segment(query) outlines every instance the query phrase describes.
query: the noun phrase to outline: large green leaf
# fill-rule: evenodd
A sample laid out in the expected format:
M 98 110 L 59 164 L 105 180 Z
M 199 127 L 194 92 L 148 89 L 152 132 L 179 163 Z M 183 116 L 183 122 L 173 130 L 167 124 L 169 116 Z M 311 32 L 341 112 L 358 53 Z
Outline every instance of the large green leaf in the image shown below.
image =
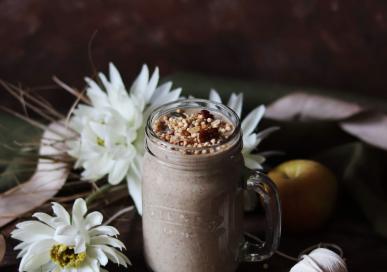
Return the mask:
M 343 145 L 327 150 L 316 157 L 320 161 L 332 169 L 339 178 L 341 184 L 349 194 L 357 203 L 364 214 L 371 223 L 375 231 L 381 235 L 387 238 L 387 195 L 385 194 L 387 175 L 385 164 L 387 160 L 387 153 L 359 142 L 354 142 Z
M 24 121 L 18 118 L 5 113 L 0 113 L 0 192 L 2 192 L 13 187 L 19 183 L 24 181 L 34 172 L 34 163 L 36 160 L 36 150 L 34 150 L 29 146 L 25 146 L 24 142 L 29 144 L 33 143 L 38 144 L 40 139 L 41 131 Z

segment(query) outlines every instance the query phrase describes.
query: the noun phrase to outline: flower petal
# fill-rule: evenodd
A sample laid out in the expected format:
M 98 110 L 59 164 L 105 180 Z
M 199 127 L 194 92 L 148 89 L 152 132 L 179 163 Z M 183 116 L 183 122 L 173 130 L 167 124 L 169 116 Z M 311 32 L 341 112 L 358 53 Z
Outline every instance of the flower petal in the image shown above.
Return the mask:
M 125 87 L 121 76 L 118 70 L 115 65 L 111 62 L 109 64 L 109 76 L 111 83 L 115 89 L 119 89 L 121 88 L 125 89 Z
M 148 65 L 143 64 L 142 68 L 140 73 L 133 83 L 130 89 L 130 93 L 139 98 L 142 97 L 144 97 L 144 93 L 143 93 L 146 89 L 148 83 L 149 75 L 149 70 L 147 66 Z
M 108 263 L 108 259 L 106 255 L 103 250 L 99 248 L 96 246 L 89 246 L 87 249 L 87 255 L 91 258 L 97 259 L 99 263 L 103 266 L 104 266 Z
M 90 237 L 95 236 L 102 235 L 115 236 L 119 234 L 118 230 L 115 228 L 111 226 L 98 226 L 98 227 L 91 229 L 89 232 Z
M 50 257 L 49 253 L 42 253 L 40 254 L 32 254 L 24 255 L 21 262 L 20 263 L 19 267 L 19 271 L 36 271 L 39 268 L 46 264 L 50 261 Z
M 266 106 L 262 105 L 256 108 L 247 115 L 242 122 L 241 127 L 242 131 L 244 135 L 248 135 L 252 133 L 255 129 L 262 118 L 265 112 L 265 107 Z
M 51 238 L 54 234 L 54 229 L 43 223 L 38 221 L 26 221 L 16 225 L 16 229 L 11 233 L 11 237 L 18 240 L 26 242 L 31 242 L 38 241 L 38 240 Z
M 129 160 L 121 160 L 115 161 L 114 165 L 112 169 L 109 174 L 108 178 L 108 182 L 113 185 L 115 185 L 121 182 L 127 174 L 130 164 L 131 159 L 127 159 Z
M 156 67 L 148 83 L 144 94 L 145 102 L 148 103 L 149 103 L 156 89 L 159 79 L 159 71 L 158 67 Z
M 152 102 L 151 105 L 153 108 L 170 102 L 176 101 L 179 97 L 181 93 L 182 89 L 181 88 L 177 88 L 166 94 L 162 96 L 158 96 L 156 100 L 155 98 Z
M 39 212 L 37 212 L 32 215 L 32 216 L 36 218 L 49 226 L 53 228 L 54 228 L 59 225 L 58 224 L 55 220 L 55 218 L 45 213 Z
M 55 231 L 54 238 L 58 243 L 60 243 L 68 245 L 74 245 L 75 243 L 75 238 L 77 234 L 77 230 L 74 226 L 70 225 L 64 225 L 57 227 Z
M 154 104 L 159 98 L 160 97 L 162 97 L 168 94 L 172 86 L 172 82 L 169 81 L 164 83 L 158 87 L 157 88 L 153 94 L 152 98 L 151 96 L 150 104 Z
M 274 132 L 279 130 L 281 128 L 280 127 L 275 127 L 277 126 L 273 127 L 270 127 L 261 131 L 258 134 L 257 132 L 256 138 L 260 140 L 261 141 L 267 137 Z
M 131 264 L 128 258 L 123 254 L 119 251 L 115 249 L 105 245 L 99 245 L 98 248 L 102 249 L 108 258 L 110 260 L 114 263 L 115 263 L 125 266 L 123 267 L 127 267 L 127 264 Z
M 96 226 L 101 225 L 103 219 L 103 215 L 100 212 L 96 211 L 87 215 L 85 219 L 85 227 L 88 231 L 91 228 Z
M 15 247 L 14 250 L 20 250 L 20 251 L 17 256 L 16 258 L 18 259 L 24 256 L 28 251 L 29 247 L 31 244 L 32 243 L 27 243 L 23 242 L 19 244 L 19 245 L 23 244 L 23 247 Z
M 119 240 L 115 238 L 109 236 L 103 235 L 99 235 L 101 236 L 97 236 L 91 237 L 90 241 L 91 245 L 106 245 L 121 249 L 122 251 L 122 248 L 125 248 L 125 245 Z
M 41 266 L 38 270 L 39 271 L 34 271 L 37 272 L 45 271 L 52 272 L 58 272 L 58 270 L 56 269 L 58 269 L 56 264 L 50 261 L 50 262 L 47 263 Z
M 70 270 L 60 271 L 63 272 L 100 272 L 100 266 L 97 259 L 90 258 L 87 254 L 85 259 L 79 267 L 75 268 L 70 268 Z
M 77 235 L 75 238 L 74 254 L 78 254 L 86 251 L 86 244 L 85 237 L 84 237 L 81 235 Z
M 73 205 L 72 213 L 72 217 L 73 223 L 78 223 L 83 220 L 84 215 L 87 213 L 87 206 L 85 200 L 81 198 L 77 198 L 79 199 L 76 199 Z
M 20 264 L 19 270 L 24 271 L 33 271 L 38 268 L 47 263 L 50 261 L 50 256 L 49 252 L 55 241 L 51 239 L 44 239 L 31 244 L 27 252 L 23 257 Z
M 21 242 L 13 248 L 15 249 L 13 250 L 22 250 L 22 249 L 27 247 L 32 243 L 30 242 Z
M 58 203 L 54 202 L 52 204 L 52 208 L 55 215 L 65 222 L 65 223 L 70 224 L 70 216 L 69 214 L 63 206 Z
M 104 74 L 100 73 L 99 76 L 107 91 L 108 92 L 109 110 L 111 112 L 117 111 L 123 118 L 129 120 L 135 117 L 136 106 L 126 90 L 124 86 L 116 88 L 109 82 Z
M 137 210 L 140 215 L 142 215 L 142 201 L 141 182 L 137 179 L 136 181 L 132 176 L 131 178 L 129 174 L 128 181 L 128 186 L 129 192 L 133 200 Z
M 264 163 L 265 159 L 266 158 L 258 154 L 244 154 L 244 156 L 245 166 L 250 169 L 262 169 L 262 163 Z
M 113 166 L 114 165 L 114 161 L 110 159 L 109 155 L 107 154 L 102 154 L 104 155 L 98 157 L 94 159 L 90 159 L 84 162 L 83 166 L 85 169 L 82 173 L 82 178 L 86 180 L 93 180 L 91 181 L 97 180 L 101 178 L 107 174 Z
M 235 93 L 232 93 L 228 102 L 227 106 L 231 108 L 231 109 L 235 111 L 238 116 L 241 117 L 243 102 L 243 93 L 239 93 L 237 96 Z
M 130 194 L 134 202 L 136 207 L 139 214 L 142 215 L 142 198 L 141 171 L 141 162 L 139 158 L 136 158 L 136 159 L 133 163 L 128 173 L 127 178 L 129 194 Z
M 87 95 L 89 98 L 91 102 L 94 107 L 105 107 L 109 106 L 108 103 L 108 101 L 106 93 L 100 88 L 96 82 L 91 79 L 87 77 L 86 76 L 85 80 L 89 86 L 88 87 L 86 90 L 87 91 Z
M 253 133 L 249 135 L 243 135 L 243 146 L 242 153 L 245 154 L 250 153 L 258 144 L 257 138 L 255 133 Z
M 212 101 L 220 103 L 222 103 L 222 102 L 221 98 L 219 94 L 215 89 L 211 89 L 210 92 L 209 96 L 209 100 Z

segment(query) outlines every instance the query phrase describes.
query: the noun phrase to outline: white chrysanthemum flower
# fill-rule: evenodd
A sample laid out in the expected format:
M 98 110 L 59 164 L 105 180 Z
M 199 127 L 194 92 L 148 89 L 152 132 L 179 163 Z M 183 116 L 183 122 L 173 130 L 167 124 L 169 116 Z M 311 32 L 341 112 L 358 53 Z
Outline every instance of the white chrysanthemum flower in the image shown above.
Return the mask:
M 150 77 L 148 67 L 144 65 L 140 73 L 128 91 L 125 86 L 120 74 L 114 65 L 109 63 L 109 79 L 103 74 L 99 73 L 99 80 L 103 85 L 98 85 L 93 79 L 86 78 L 87 85 L 86 94 L 92 105 L 79 105 L 70 120 L 70 126 L 80 134 L 79 138 L 73 141 L 69 141 L 69 154 L 77 159 L 75 167 L 83 167 L 82 177 L 87 180 L 97 180 L 107 175 L 109 184 L 118 184 L 125 177 L 127 178 L 129 192 L 133 199 L 139 213 L 142 214 L 141 199 L 141 169 L 144 152 L 145 122 L 152 109 L 160 105 L 177 100 L 180 96 L 181 88 L 171 90 L 172 82 L 167 82 L 157 87 L 160 75 L 157 67 Z
M 100 266 L 105 266 L 109 260 L 116 264 L 125 266 L 130 265 L 130 261 L 121 251 L 125 246 L 121 241 L 115 238 L 119 233 L 114 227 L 101 225 L 104 216 L 99 212 L 93 212 L 86 215 L 87 211 L 87 207 L 84 199 L 77 199 L 74 203 L 71 216 L 59 203 L 53 203 L 52 207 L 55 217 L 44 213 L 36 213 L 32 216 L 36 218 L 40 221 L 27 221 L 17 224 L 15 229 L 11 234 L 12 237 L 22 242 L 14 248 L 17 250 L 21 250 L 17 257 L 21 259 L 19 271 L 28 271 L 71 272 L 107 271 Z
M 251 169 L 262 169 L 262 165 L 265 161 L 264 153 L 257 153 L 253 154 L 252 152 L 256 150 L 257 146 L 261 143 L 261 141 L 273 132 L 279 129 L 278 127 L 271 127 L 264 130 L 258 133 L 254 132 L 265 112 L 265 105 L 260 105 L 252 111 L 242 120 L 241 127 L 242 132 L 243 136 L 243 147 L 242 152 L 245 162 L 245 166 Z M 234 110 L 240 118 L 242 113 L 243 99 L 243 94 L 241 93 L 237 95 L 234 93 L 232 93 L 228 102 L 227 106 Z M 209 99 L 212 101 L 222 103 L 221 98 L 219 94 L 216 90 L 212 89 L 210 93 Z
M 83 166 L 84 170 L 82 173 L 82 177 L 87 180 L 95 181 L 107 175 L 109 183 L 114 184 L 118 184 L 126 175 L 133 159 L 136 155 L 136 150 L 133 144 L 137 134 L 136 130 L 132 127 L 127 125 L 127 121 L 115 111 L 105 108 L 97 111 L 90 107 L 86 106 L 80 106 L 75 112 L 75 116 L 73 120 L 73 127 L 78 126 L 77 122 L 81 122 L 80 138 L 74 141 L 69 142 L 70 149 L 69 154 L 78 159 L 75 167 Z M 89 112 L 89 114 L 82 114 L 79 112 Z

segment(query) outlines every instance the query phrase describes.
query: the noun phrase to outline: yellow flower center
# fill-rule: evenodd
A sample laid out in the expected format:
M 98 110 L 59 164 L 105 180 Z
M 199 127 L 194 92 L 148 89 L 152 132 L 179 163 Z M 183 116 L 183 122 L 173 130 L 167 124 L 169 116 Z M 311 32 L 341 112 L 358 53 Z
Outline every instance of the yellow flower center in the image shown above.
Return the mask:
M 51 260 L 62 268 L 76 268 L 80 266 L 85 259 L 86 258 L 86 254 L 87 253 L 83 252 L 76 254 L 73 247 L 69 247 L 63 244 L 58 244 L 53 246 L 50 253 L 51 259 Z
M 104 147 L 105 143 L 104 139 L 103 139 L 99 137 L 97 137 L 97 144 L 103 147 Z

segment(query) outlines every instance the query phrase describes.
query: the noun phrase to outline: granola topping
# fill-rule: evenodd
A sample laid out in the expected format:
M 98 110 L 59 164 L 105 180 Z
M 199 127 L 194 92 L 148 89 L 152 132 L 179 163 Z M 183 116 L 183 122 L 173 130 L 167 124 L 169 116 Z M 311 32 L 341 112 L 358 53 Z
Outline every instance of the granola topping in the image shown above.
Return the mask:
M 154 122 L 152 128 L 158 138 L 164 141 L 177 146 L 188 147 L 185 150 L 187 154 L 203 154 L 215 152 L 222 149 L 222 143 L 226 141 L 232 133 L 234 129 L 233 125 L 223 118 L 217 116 L 206 110 L 201 110 L 186 112 L 181 109 L 177 109 L 176 111 L 162 116 Z M 208 149 L 196 150 L 190 150 L 189 147 L 196 148 L 208 147 Z

